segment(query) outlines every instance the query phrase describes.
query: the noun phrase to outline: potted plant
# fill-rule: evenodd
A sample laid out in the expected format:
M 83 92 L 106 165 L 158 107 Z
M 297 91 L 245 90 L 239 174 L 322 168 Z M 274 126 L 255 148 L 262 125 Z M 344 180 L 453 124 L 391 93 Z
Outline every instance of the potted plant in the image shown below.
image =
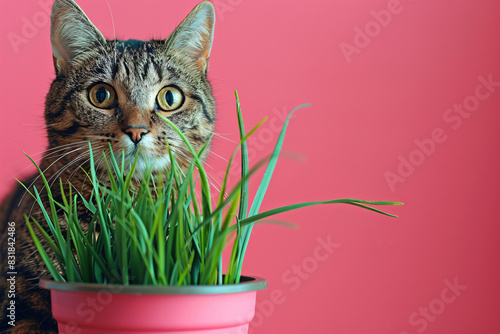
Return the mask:
M 50 207 L 45 209 L 39 192 L 35 187 L 31 194 L 40 206 L 50 229 L 46 232 L 36 220 L 26 218 L 32 238 L 52 277 L 42 279 L 40 286 L 51 290 L 52 309 L 61 333 L 246 333 L 254 314 L 257 290 L 266 288 L 266 281 L 262 278 L 241 276 L 243 262 L 253 225 L 275 214 L 311 205 L 343 203 L 357 206 L 392 216 L 371 206 L 403 204 L 395 202 L 373 202 L 350 199 L 333 200 L 295 204 L 259 213 L 259 209 L 279 156 L 290 116 L 304 105 L 297 107 L 288 115 L 272 155 L 249 169 L 246 141 L 263 123 L 265 119 L 246 134 L 238 98 L 236 94 L 240 141 L 229 160 L 216 203 L 212 203 L 212 193 L 200 157 L 206 146 L 196 153 L 186 137 L 167 119 L 160 116 L 177 132 L 193 155 L 193 161 L 185 171 L 181 169 L 173 152 L 169 150 L 171 166 L 162 172 L 138 171 L 135 162 L 130 166 L 125 165 L 123 155 L 111 153 L 102 157 L 106 165 L 107 175 L 98 175 L 92 152 L 88 177 L 93 187 L 91 198 L 85 198 L 72 188 L 65 192 L 61 181 L 62 201 L 57 203 L 52 197 L 49 185 L 39 167 L 49 199 Z M 242 175 L 239 183 L 226 194 L 226 189 L 229 170 L 238 150 L 241 150 Z M 263 165 L 268 165 L 251 206 L 248 197 L 249 178 Z M 78 222 L 76 201 L 82 201 L 94 217 L 86 230 Z M 63 210 L 68 231 L 63 233 L 57 221 L 57 210 Z M 223 275 L 222 253 L 228 244 L 232 249 Z M 42 240 L 56 257 L 51 259 L 42 245 Z

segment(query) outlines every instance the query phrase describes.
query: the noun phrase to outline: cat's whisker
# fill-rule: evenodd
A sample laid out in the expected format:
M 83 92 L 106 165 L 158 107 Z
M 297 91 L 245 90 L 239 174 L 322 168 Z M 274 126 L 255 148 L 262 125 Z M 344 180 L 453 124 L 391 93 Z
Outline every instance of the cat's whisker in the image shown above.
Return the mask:
M 88 162 L 90 161 L 90 157 L 90 155 L 88 151 L 86 155 L 88 155 L 89 156 L 86 160 L 74 169 L 73 171 L 68 178 L 68 182 L 70 182 L 73 177 L 80 168 Z M 87 177 L 88 176 L 86 176 L 83 183 L 84 183 Z M 85 158 L 84 156 L 83 158 Z
M 202 162 L 205 166 L 209 168 L 215 172 L 216 172 L 215 168 L 213 167 L 205 161 L 202 161 Z
M 209 184 L 218 192 L 220 192 L 220 188 L 221 186 L 215 177 L 214 177 L 208 173 L 206 173 L 208 180 Z M 179 158 L 184 160 L 188 162 L 190 164 L 194 164 L 194 162 L 186 153 L 181 150 L 177 152 L 175 153 L 177 154 Z M 206 165 L 215 171 L 215 169 L 204 161 L 201 162 Z M 183 176 L 185 176 L 183 172 L 182 171 Z
M 49 185 L 52 189 L 52 186 L 57 180 L 63 172 L 69 169 L 69 167 L 80 160 L 85 159 L 88 155 L 89 157 L 89 158 L 85 160 L 82 164 L 78 165 L 73 171 L 70 176 L 67 180 L 68 183 L 73 176 L 74 176 L 75 172 L 79 170 L 84 164 L 90 160 L 90 154 L 90 150 L 87 150 L 87 151 L 80 154 L 72 161 L 61 168 L 60 168 L 58 172 L 53 175 L 49 180 L 48 183 L 52 180 L 52 183 Z M 97 151 L 104 146 L 98 146 L 94 148 Z M 53 177 L 56 176 L 55 178 Z
M 209 183 L 217 192 L 218 194 L 220 191 L 220 184 L 208 173 L 206 173 Z
M 217 170 L 208 163 L 206 161 L 202 161 L 203 164 L 209 168 L 214 172 L 217 172 Z M 213 178 L 214 180 L 218 180 L 214 177 Z M 216 181 L 219 186 L 221 185 Z M 207 174 L 208 176 L 208 171 Z
M 64 165 L 47 180 L 47 183 L 49 183 L 49 187 L 53 188 L 52 187 L 52 186 L 59 177 L 71 166 L 80 160 L 85 158 L 89 154 L 89 150 L 87 148 L 87 150 L 83 152 L 78 155 L 73 159 L 71 161 Z
M 229 160 L 212 151 L 210 150 L 207 151 L 207 152 L 219 158 L 227 163 L 229 162 Z
M 86 164 L 90 161 L 90 157 L 86 159 L 83 162 L 77 166 L 71 174 L 69 178 L 68 177 L 68 182 L 70 182 L 72 178 L 81 167 Z M 82 184 L 80 190 L 81 191 L 83 191 L 83 188 L 87 179 L 88 175 L 89 174 L 86 174 L 82 182 Z
M 205 130 L 207 132 L 213 134 L 213 135 L 225 140 L 226 140 L 232 143 L 237 144 L 240 142 L 236 141 L 224 136 L 225 135 L 229 135 L 230 133 L 225 134 L 217 133 L 213 131 Z
M 88 144 L 89 140 L 82 140 L 84 141 L 80 141 L 72 142 L 67 144 L 61 145 L 44 150 L 36 153 L 30 154 L 31 157 L 47 153 L 54 151 L 64 150 L 65 149 L 74 146 L 78 146 L 84 144 Z
M 96 172 L 100 173 L 101 175 L 105 175 L 107 174 L 107 170 L 104 168 L 101 169 L 101 165 L 106 162 L 105 161 L 103 154 L 101 154 L 99 159 L 97 160 L 95 164 L 96 166 Z M 102 180 L 104 178 L 102 177 L 98 177 L 98 179 Z M 101 153 L 105 151 L 103 149 L 103 151 Z
M 56 163 L 63 158 L 68 155 L 81 149 L 82 148 L 78 148 L 78 149 L 67 152 L 62 155 L 49 165 L 46 169 L 42 171 L 42 174 L 45 174 L 47 171 L 49 169 Z M 30 189 L 41 176 L 40 173 L 30 184 L 27 188 Z M 27 191 L 25 191 L 21 197 L 20 201 L 19 201 L 18 205 L 19 207 L 24 198 L 27 193 Z
M 52 175 L 47 181 L 49 184 L 53 178 L 57 179 L 62 173 L 66 168 L 70 166 L 76 162 L 83 156 L 89 153 L 88 148 L 85 152 L 81 153 L 74 159 L 65 165 Z M 47 170 L 51 168 L 53 165 L 66 156 L 70 154 L 85 148 L 86 147 L 81 147 L 68 152 L 63 154 L 48 166 L 42 173 L 45 174 Z M 31 183 L 27 188 L 31 188 L 42 175 L 38 175 Z M 19 207 L 27 193 L 25 190 L 18 204 Z M 41 195 L 45 188 L 45 184 L 39 192 Z M 54 181 L 50 185 L 52 188 Z M 30 215 L 33 208 L 33 205 L 30 212 Z
M 80 146 L 78 145 L 74 145 L 67 147 L 63 148 L 60 150 L 55 151 L 45 155 L 44 158 L 45 159 L 47 160 L 53 158 L 58 158 L 60 154 L 63 154 L 60 152 L 65 152 L 67 149 L 72 148 L 75 146 Z M 73 151 L 83 150 L 86 149 L 88 150 L 88 147 L 82 146 L 75 148 Z
M 176 154 L 178 157 L 178 158 L 182 159 L 188 163 L 189 164 L 193 164 L 193 160 L 185 153 L 181 151 L 177 151 L 179 152 L 176 152 Z
M 66 164 L 56 172 L 47 180 L 47 184 L 49 184 L 49 186 L 52 190 L 52 187 L 55 182 L 64 171 L 79 160 L 81 156 L 85 154 L 85 152 L 79 155 L 68 163 Z M 48 196 L 48 194 L 43 194 L 43 190 L 46 188 L 45 183 L 39 191 L 39 194 L 41 198 Z M 29 213 L 30 217 L 34 208 L 36 204 L 36 200 L 32 205 Z M 38 176 L 33 183 L 29 186 L 31 187 L 34 183 L 40 176 Z M 26 191 L 23 195 L 23 198 L 21 198 L 21 202 L 24 197 L 26 193 Z
M 84 141 L 82 141 L 72 142 L 67 144 L 61 145 L 51 148 L 49 148 L 45 150 L 31 155 L 32 156 L 47 153 L 56 150 L 64 149 L 71 146 L 81 145 L 88 142 L 88 140 Z
M 72 151 L 73 152 L 75 152 L 81 150 L 87 150 L 81 154 L 88 154 L 89 150 L 89 148 L 85 146 L 84 146 L 82 147 L 81 147 Z M 48 155 L 43 158 L 50 158 L 48 157 L 54 158 L 58 157 L 56 153 L 52 153 Z M 94 144 L 95 146 L 95 143 Z
M 35 124 L 25 123 L 20 124 L 23 126 L 29 126 L 40 127 L 45 128 L 46 126 L 46 124 Z
M 23 131 L 19 131 L 15 134 L 8 137 L 11 139 L 15 139 L 19 138 L 24 137 L 27 135 L 35 134 L 39 135 L 43 135 L 42 134 L 43 129 L 38 129 L 34 128 L 32 129 L 28 129 Z
M 76 146 L 76 144 L 74 145 L 66 144 L 68 145 L 62 145 L 66 147 L 58 147 L 39 152 L 38 153 L 30 154 L 28 155 L 32 158 L 50 151 L 55 151 L 50 154 L 45 157 L 47 158 L 51 157 L 53 158 L 56 156 L 51 156 L 51 154 L 57 155 L 56 152 L 64 151 L 67 147 L 72 146 Z M 16 178 L 25 171 L 29 168 L 31 168 L 33 166 L 31 163 L 29 164 L 14 175 L 11 177 Z
M 182 176 L 184 179 L 186 175 L 181 167 L 179 165 L 178 171 Z
M 84 164 L 89 161 L 90 161 L 90 156 L 82 165 L 78 166 L 71 175 L 70 178 L 71 178 L 76 171 Z M 95 164 L 98 164 L 96 168 L 96 170 L 98 170 L 100 166 L 101 162 L 103 159 L 103 157 L 100 157 Z M 82 187 L 85 184 L 89 176 L 89 175 L 87 172 L 82 182 Z M 98 179 L 103 179 L 99 177 L 98 177 Z
M 50 164 L 43 172 L 45 173 L 45 171 L 49 169 L 51 167 L 57 162 L 65 156 L 69 155 L 70 154 L 78 151 L 84 149 L 88 150 L 88 147 L 83 146 L 72 150 L 65 153 Z M 44 157 L 47 158 L 47 157 L 48 156 Z

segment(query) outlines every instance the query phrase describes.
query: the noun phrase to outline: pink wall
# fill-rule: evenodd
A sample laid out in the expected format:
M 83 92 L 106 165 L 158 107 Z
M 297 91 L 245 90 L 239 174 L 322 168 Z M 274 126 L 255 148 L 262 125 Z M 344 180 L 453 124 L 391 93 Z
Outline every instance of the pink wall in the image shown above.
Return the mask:
M 256 158 L 269 154 L 284 114 L 300 103 L 311 103 L 313 107 L 300 111 L 290 125 L 284 149 L 306 155 L 305 163 L 281 160 L 262 209 L 301 201 L 350 197 L 375 200 L 403 200 L 407 205 L 389 210 L 401 216 L 394 220 L 347 206 L 310 208 L 278 217 L 301 226 L 298 231 L 272 226 L 260 226 L 254 231 L 244 272 L 268 278 L 270 288 L 260 294 L 252 333 L 500 333 L 500 271 L 497 260 L 500 253 L 500 227 L 497 210 L 500 197 L 500 111 L 500 5 L 499 1 L 363 0 L 352 1 L 214 0 L 217 10 L 216 37 L 211 60 L 210 74 L 218 102 L 218 133 L 234 141 L 237 137 L 233 90 L 239 89 L 247 127 L 268 115 L 270 119 L 249 145 Z M 23 150 L 32 155 L 46 148 L 41 110 L 53 73 L 45 2 L 50 0 L 0 1 L 1 72 L 0 93 L 2 103 L 0 141 L 0 195 L 4 195 L 17 172 L 30 164 L 22 154 Z M 142 38 L 166 36 L 194 5 L 196 1 L 147 0 L 137 1 L 108 0 L 119 38 Z M 106 36 L 113 37 L 113 24 L 105 0 L 79 0 L 80 5 Z M 228 157 L 235 144 L 217 137 L 213 149 L 219 156 Z M 209 164 L 220 171 L 226 162 L 212 154 Z

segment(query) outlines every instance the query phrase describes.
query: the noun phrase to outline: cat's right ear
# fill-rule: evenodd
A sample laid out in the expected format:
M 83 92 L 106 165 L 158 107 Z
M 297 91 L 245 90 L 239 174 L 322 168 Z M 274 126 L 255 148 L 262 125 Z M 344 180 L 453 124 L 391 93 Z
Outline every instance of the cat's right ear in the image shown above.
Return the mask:
M 208 68 L 209 59 L 213 40 L 215 17 L 215 10 L 213 5 L 208 1 L 203 1 L 197 5 L 172 33 L 166 42 L 167 46 L 167 50 L 174 53 L 179 52 L 192 59 L 194 64 L 206 75 Z
M 54 63 L 56 74 L 64 72 L 70 67 L 78 67 L 83 61 L 96 52 L 95 48 L 100 45 L 104 44 L 106 40 L 81 9 L 73 0 L 56 0 L 52 6 L 51 21 L 51 39 Z

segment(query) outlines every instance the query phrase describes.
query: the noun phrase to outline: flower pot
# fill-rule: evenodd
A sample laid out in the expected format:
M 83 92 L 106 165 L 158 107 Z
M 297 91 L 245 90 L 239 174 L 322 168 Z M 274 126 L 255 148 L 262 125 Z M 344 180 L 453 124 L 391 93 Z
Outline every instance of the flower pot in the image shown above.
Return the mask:
M 248 332 L 248 326 L 255 313 L 256 292 L 267 287 L 266 280 L 256 277 L 242 277 L 240 284 L 205 286 L 171 286 L 159 287 L 134 285 L 130 286 L 56 282 L 48 279 L 41 279 L 40 287 L 51 290 L 52 312 L 58 323 L 59 333 L 100 334 L 155 333 L 202 334 L 240 334 Z

